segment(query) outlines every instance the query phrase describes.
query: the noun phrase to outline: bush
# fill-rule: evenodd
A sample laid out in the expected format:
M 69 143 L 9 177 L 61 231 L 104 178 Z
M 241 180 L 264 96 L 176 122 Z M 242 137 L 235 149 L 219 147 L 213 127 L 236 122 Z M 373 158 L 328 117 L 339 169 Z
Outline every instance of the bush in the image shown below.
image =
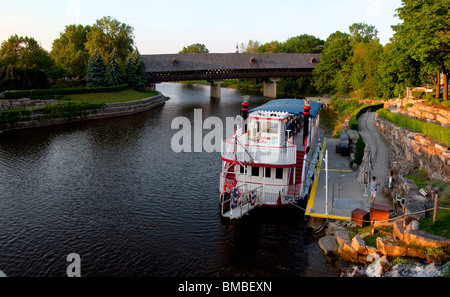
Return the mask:
M 362 137 L 360 137 L 356 145 L 355 150 L 355 159 L 351 160 L 350 163 L 350 167 L 354 163 L 361 165 L 364 155 L 364 150 L 366 146 L 365 142 L 363 141 Z
M 409 103 L 405 105 L 404 110 L 405 111 L 407 111 L 409 108 L 414 106 L 414 104 L 413 103 Z
M 375 111 L 381 108 L 383 108 L 384 104 L 385 103 L 380 103 L 372 105 L 364 106 L 363 106 L 353 111 L 351 116 L 349 122 L 350 129 L 354 130 L 358 130 L 359 126 L 358 125 L 358 118 L 364 113 L 368 110 Z
M 84 102 L 78 103 L 74 103 L 71 102 L 62 104 L 54 105 L 48 105 L 42 108 L 33 110 L 31 111 L 24 108 L 5 110 L 0 112 L 0 129 L 3 129 L 7 127 L 7 125 L 15 126 L 19 122 L 29 120 L 33 117 L 34 119 L 39 120 L 51 119 L 56 118 L 73 119 L 80 116 L 86 116 L 93 113 L 96 113 L 97 110 L 103 106 L 103 104 L 97 104 Z
M 450 129 L 433 124 L 414 119 L 390 112 L 388 109 L 380 109 L 378 112 L 379 115 L 386 120 L 391 122 L 401 127 L 409 129 L 426 135 L 431 138 L 450 146 Z
M 412 94 L 413 97 L 417 99 L 419 99 L 423 98 L 424 92 L 420 91 L 413 91 Z
M 14 91 L 4 92 L 5 99 L 35 98 L 36 97 L 43 98 L 46 96 L 62 95 L 79 94 L 94 93 L 117 92 L 127 90 L 129 89 L 129 86 L 126 84 L 123 85 L 110 87 L 106 87 L 88 88 L 89 87 L 76 88 L 48 89 L 34 90 Z

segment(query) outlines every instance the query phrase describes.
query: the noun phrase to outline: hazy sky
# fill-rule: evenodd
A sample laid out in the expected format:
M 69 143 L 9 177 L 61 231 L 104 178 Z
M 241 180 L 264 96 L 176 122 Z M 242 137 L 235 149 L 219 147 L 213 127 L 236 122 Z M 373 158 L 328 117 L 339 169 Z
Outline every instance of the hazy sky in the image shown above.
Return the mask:
M 401 7 L 401 0 L 229 0 L 219 1 L 201 0 L 42 0 L 0 0 L 0 43 L 14 34 L 33 37 L 47 50 L 51 50 L 53 40 L 57 38 L 67 25 L 74 24 L 91 25 L 104 16 L 109 16 L 134 27 L 135 43 L 141 54 L 177 53 L 185 46 L 195 43 L 204 43 L 210 52 L 219 53 L 234 52 L 237 43 L 246 43 L 251 39 L 264 43 L 276 40 L 283 42 L 289 38 L 303 34 L 310 34 L 325 40 L 331 33 L 338 31 L 349 32 L 348 28 L 352 23 L 361 22 L 377 26 L 381 43 L 386 44 L 393 35 L 391 26 L 400 22 L 398 18 L 394 17 L 397 8 Z

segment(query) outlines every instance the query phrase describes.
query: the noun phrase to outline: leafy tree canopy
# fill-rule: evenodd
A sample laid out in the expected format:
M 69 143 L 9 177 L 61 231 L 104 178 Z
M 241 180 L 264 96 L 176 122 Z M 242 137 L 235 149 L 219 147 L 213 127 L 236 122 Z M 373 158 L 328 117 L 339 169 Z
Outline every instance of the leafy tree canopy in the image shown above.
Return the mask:
M 57 65 L 67 70 L 72 75 L 82 77 L 86 74 L 87 67 L 88 62 L 90 55 L 84 44 L 87 42 L 87 35 L 91 30 L 91 26 L 74 25 L 70 25 L 65 27 L 65 31 L 61 33 L 59 38 L 54 40 L 51 53 L 50 54 Z
M 183 48 L 179 53 L 180 54 L 192 54 L 205 53 L 209 53 L 209 51 L 204 44 L 196 43 Z
M 439 72 L 444 73 L 444 81 L 447 82 L 450 65 L 450 35 L 449 31 L 450 27 L 450 1 L 446 0 L 402 0 L 402 6 L 397 9 L 397 15 L 403 22 L 393 27 L 395 32 L 395 36 L 413 59 L 422 63 L 422 70 L 430 76 Z M 446 83 L 444 85 L 444 100 L 447 100 L 448 92 L 448 87 Z M 438 90 L 439 91 L 439 81 L 435 81 Z M 440 95 L 437 91 L 437 98 Z
M 12 65 L 17 68 L 36 67 L 39 69 L 46 69 L 52 66 L 53 62 L 49 55 L 38 43 L 34 38 L 25 36 L 26 37 L 20 37 L 17 35 L 12 35 L 10 38 L 2 43 L 0 49 L 0 66 Z
M 243 43 L 240 44 L 239 48 L 241 53 L 257 53 L 259 52 L 260 42 L 255 40 L 249 40 L 247 44 Z
M 90 54 L 95 54 L 95 51 L 99 53 L 108 65 L 110 62 L 110 56 L 114 49 L 116 50 L 119 62 L 124 65 L 129 54 L 133 51 L 134 39 L 134 28 L 108 16 L 96 21 L 96 22 L 87 34 L 87 41 L 85 45 Z
M 282 52 L 287 53 L 321 53 L 323 49 L 324 41 L 316 37 L 311 35 L 304 34 L 302 35 L 290 38 L 284 42 L 281 46 Z

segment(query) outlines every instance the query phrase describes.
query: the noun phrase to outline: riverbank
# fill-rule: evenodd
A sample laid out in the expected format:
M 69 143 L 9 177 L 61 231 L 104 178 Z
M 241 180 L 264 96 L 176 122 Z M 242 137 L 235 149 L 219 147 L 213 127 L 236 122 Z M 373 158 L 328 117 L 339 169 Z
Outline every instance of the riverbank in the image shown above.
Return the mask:
M 359 133 L 372 150 L 373 169 L 371 174 L 380 178 L 381 183 L 379 192 L 375 204 L 386 206 L 389 210 L 389 221 L 377 222 L 372 226 L 361 228 L 352 220 L 340 222 L 332 221 L 328 223 L 325 237 L 321 238 L 318 243 L 322 250 L 328 257 L 329 262 L 335 266 L 341 276 L 441 276 L 448 272 L 450 264 L 445 264 L 450 258 L 450 239 L 430 234 L 419 229 L 419 220 L 425 217 L 425 212 L 429 207 L 430 197 L 424 197 L 412 180 L 405 177 L 409 170 L 398 170 L 399 163 L 397 159 L 393 161 L 390 148 L 392 140 L 384 135 L 379 127 L 374 112 L 364 114 L 358 119 Z M 398 209 L 392 200 L 395 195 L 391 195 L 394 190 L 407 196 L 402 209 Z M 387 172 L 394 169 L 396 183 L 393 191 L 387 191 Z M 419 268 L 423 273 L 415 273 Z M 363 209 L 369 213 L 370 209 Z M 356 179 L 354 184 L 358 184 Z
M 38 127 L 67 123 L 93 120 L 116 117 L 131 115 L 147 111 L 163 105 L 169 99 L 160 93 L 157 94 L 159 95 L 143 99 L 125 102 L 118 102 L 95 105 L 100 107 L 83 111 L 82 115 L 73 117 L 65 118 L 58 117 L 52 118 L 42 118 L 38 111 L 41 106 L 35 106 L 27 105 L 27 110 L 33 110 L 36 114 L 34 119 L 23 121 L 17 121 L 12 124 L 8 123 L 0 132 L 8 131 Z M 22 99 L 13 99 L 8 101 L 26 102 Z M 10 105 L 17 107 L 19 103 L 14 102 L 10 102 Z M 58 104 L 57 101 L 50 103 L 54 105 Z

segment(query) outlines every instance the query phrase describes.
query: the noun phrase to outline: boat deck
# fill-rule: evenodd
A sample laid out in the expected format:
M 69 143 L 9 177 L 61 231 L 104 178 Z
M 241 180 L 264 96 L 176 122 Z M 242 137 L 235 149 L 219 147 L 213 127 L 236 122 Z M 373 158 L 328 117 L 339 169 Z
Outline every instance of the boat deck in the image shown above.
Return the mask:
M 368 211 L 370 204 L 370 189 L 366 190 L 368 196 L 364 196 L 365 192 L 364 185 L 357 181 L 359 170 L 355 171 L 351 170 L 349 164 L 350 160 L 348 156 L 342 156 L 336 153 L 335 148 L 340 141 L 336 139 L 327 139 L 321 153 L 320 164 L 316 172 L 315 179 L 307 205 L 305 215 L 313 217 L 346 220 L 351 219 L 351 212 L 357 208 Z M 328 150 L 328 208 L 327 205 L 325 181 L 326 177 L 324 160 L 325 156 L 325 150 Z
M 246 203 L 243 205 L 239 205 L 233 208 L 226 212 L 222 215 L 224 218 L 237 219 L 238 219 L 249 213 L 249 212 L 259 206 L 255 205 L 253 207 L 250 203 Z

